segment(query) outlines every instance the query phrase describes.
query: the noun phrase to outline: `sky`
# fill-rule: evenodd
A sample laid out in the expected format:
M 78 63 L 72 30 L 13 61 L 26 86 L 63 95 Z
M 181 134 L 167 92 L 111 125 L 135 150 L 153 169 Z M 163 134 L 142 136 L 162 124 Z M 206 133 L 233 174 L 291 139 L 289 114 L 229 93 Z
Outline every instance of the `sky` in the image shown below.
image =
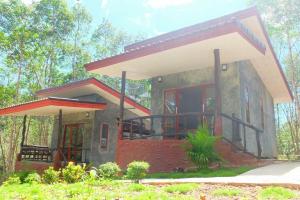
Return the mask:
M 142 34 L 149 37 L 157 35 L 191 25 L 227 14 L 239 10 L 249 7 L 246 0 L 80 0 L 78 1 L 86 7 L 92 15 L 94 20 L 93 24 L 99 24 L 103 18 L 107 18 L 115 26 L 133 35 Z M 74 5 L 78 0 L 67 0 L 70 6 Z M 22 0 L 29 3 L 33 0 Z

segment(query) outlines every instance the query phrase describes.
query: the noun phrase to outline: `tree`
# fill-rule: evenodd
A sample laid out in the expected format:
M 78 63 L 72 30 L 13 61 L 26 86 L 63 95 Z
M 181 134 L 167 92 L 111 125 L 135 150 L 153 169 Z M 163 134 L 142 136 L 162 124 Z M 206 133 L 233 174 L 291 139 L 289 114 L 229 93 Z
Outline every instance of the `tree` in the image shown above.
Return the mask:
M 250 2 L 255 4 L 263 14 L 262 16 L 272 40 L 275 45 L 275 49 L 283 66 L 289 85 L 294 96 L 293 102 L 289 104 L 282 104 L 277 111 L 280 113 L 280 119 L 285 122 L 278 132 L 280 138 L 284 135 L 291 142 L 288 142 L 296 155 L 300 155 L 300 97 L 299 99 L 300 91 L 300 65 L 300 51 L 299 47 L 300 43 L 300 1 L 296 0 L 253 0 Z

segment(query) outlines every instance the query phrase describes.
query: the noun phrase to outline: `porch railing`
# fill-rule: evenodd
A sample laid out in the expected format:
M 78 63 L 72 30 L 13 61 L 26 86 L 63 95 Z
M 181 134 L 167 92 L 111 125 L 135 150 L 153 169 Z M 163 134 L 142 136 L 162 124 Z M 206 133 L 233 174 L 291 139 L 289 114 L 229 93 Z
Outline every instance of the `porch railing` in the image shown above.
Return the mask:
M 214 114 L 212 113 L 192 112 L 194 113 L 185 113 L 173 115 L 154 115 L 134 118 L 123 120 L 123 131 L 122 138 L 125 139 L 165 139 L 169 138 L 184 139 L 189 131 L 195 130 L 201 125 L 206 124 L 213 135 L 214 133 Z M 222 113 L 222 118 L 223 130 L 222 139 L 230 143 L 234 148 L 257 157 L 261 159 L 262 150 L 260 138 L 263 131 L 251 124 L 243 121 L 234 116 L 234 113 L 232 116 Z
M 184 139 L 186 136 L 189 131 L 196 130 L 200 124 L 206 124 L 213 134 L 214 115 L 211 113 L 191 112 L 189 113 L 185 113 L 173 115 L 154 115 L 134 118 L 128 119 L 123 121 L 123 136 L 122 134 L 123 139 L 131 139 L 156 137 Z
M 235 148 L 241 150 L 245 153 L 246 153 L 250 154 L 259 158 L 261 158 L 262 152 L 261 142 L 260 137 L 263 132 L 264 131 L 249 123 L 245 122 L 238 118 L 233 114 L 231 116 L 226 114 L 222 113 L 223 123 L 223 125 L 227 123 L 228 126 L 224 127 L 223 128 L 223 139 L 230 143 Z
M 22 161 L 23 160 L 41 161 L 45 161 L 49 162 L 52 161 L 52 155 L 51 150 L 47 147 L 43 146 L 29 145 L 22 145 L 20 153 Z

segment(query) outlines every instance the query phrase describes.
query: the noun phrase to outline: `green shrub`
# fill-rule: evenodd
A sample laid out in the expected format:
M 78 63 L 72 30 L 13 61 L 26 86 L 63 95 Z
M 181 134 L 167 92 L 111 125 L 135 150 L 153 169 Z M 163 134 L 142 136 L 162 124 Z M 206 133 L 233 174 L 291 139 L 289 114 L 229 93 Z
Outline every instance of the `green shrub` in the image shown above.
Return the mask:
M 41 183 L 41 176 L 37 173 L 32 173 L 30 174 L 26 177 L 24 182 L 27 183 L 32 184 Z
M 99 166 L 99 173 L 100 177 L 107 179 L 113 179 L 117 177 L 121 170 L 119 166 L 115 163 L 111 162 L 108 162 Z
M 35 173 L 35 171 L 18 171 L 20 172 L 16 172 L 12 175 L 19 177 L 21 182 L 21 183 L 25 183 L 25 180 L 29 174 Z
M 45 170 L 42 176 L 42 179 L 44 183 L 49 184 L 53 184 L 59 182 L 59 180 L 60 172 L 53 169 L 55 168 L 51 167 L 50 167 L 46 170 Z
M 187 139 L 187 144 L 185 148 L 187 155 L 190 159 L 199 169 L 208 168 L 209 163 L 216 161 L 220 161 L 220 158 L 216 152 L 214 147 L 217 140 L 217 137 L 210 135 L 209 130 L 208 128 L 204 127 L 199 127 L 196 132 L 197 133 L 188 133 Z
M 141 161 L 134 161 L 130 163 L 129 163 L 127 167 L 126 177 L 136 182 L 138 182 L 146 176 L 150 166 L 149 163 Z
M 295 192 L 289 189 L 281 187 L 276 187 L 270 186 L 272 187 L 268 187 L 261 190 L 258 195 L 258 199 L 278 199 L 282 200 L 287 199 L 292 199 L 296 197 L 298 195 Z
M 83 177 L 85 173 L 85 166 L 76 165 L 75 166 L 73 162 L 69 162 L 67 166 L 62 170 L 62 174 L 64 181 L 66 181 L 68 183 L 74 183 L 82 180 Z
M 176 193 L 185 194 L 194 190 L 195 189 L 199 187 L 197 184 L 191 183 L 187 183 L 185 184 L 178 184 L 170 185 L 165 187 L 164 190 L 169 193 Z
M 12 185 L 21 184 L 21 181 L 19 177 L 15 175 L 11 175 L 13 176 L 8 177 L 8 179 L 2 184 L 6 186 L 7 185 Z

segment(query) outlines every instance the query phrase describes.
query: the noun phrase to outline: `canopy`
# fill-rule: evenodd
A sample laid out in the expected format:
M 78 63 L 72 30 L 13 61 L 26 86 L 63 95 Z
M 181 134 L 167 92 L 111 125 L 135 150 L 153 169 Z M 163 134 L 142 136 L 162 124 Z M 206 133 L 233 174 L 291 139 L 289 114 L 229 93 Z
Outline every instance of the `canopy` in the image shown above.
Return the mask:
M 214 57 L 213 53 L 214 49 L 220 49 L 221 64 L 231 63 L 243 60 L 250 60 L 261 79 L 274 99 L 275 103 L 291 101 L 292 96 L 286 80 L 276 56 L 257 10 L 254 7 L 215 19 L 171 32 L 127 46 L 124 53 L 86 64 L 85 66 L 88 71 L 99 74 L 111 76 L 121 76 L 122 71 L 126 71 L 126 77 L 133 80 L 146 79 L 165 75 L 214 66 Z
M 76 99 L 71 99 L 52 97 L 48 97 L 40 100 L 28 102 L 3 108 L 0 109 L 0 116 L 22 116 L 26 115 L 33 116 L 46 116 L 57 115 L 61 109 L 64 114 L 83 112 L 99 110 L 103 110 L 107 107 L 105 103 L 99 103 L 83 101 L 80 101 Z
M 41 90 L 36 93 L 37 96 L 44 98 L 50 96 L 63 97 L 67 98 L 71 98 L 75 96 L 82 96 L 94 94 L 98 94 L 102 97 L 118 105 L 119 105 L 120 101 L 120 93 L 116 90 L 112 88 L 100 81 L 95 78 L 88 78 L 90 79 L 81 80 L 66 84 L 62 86 Z M 134 113 L 140 116 L 150 115 L 150 110 L 135 101 L 127 96 L 125 96 L 124 105 L 126 109 L 130 109 Z

